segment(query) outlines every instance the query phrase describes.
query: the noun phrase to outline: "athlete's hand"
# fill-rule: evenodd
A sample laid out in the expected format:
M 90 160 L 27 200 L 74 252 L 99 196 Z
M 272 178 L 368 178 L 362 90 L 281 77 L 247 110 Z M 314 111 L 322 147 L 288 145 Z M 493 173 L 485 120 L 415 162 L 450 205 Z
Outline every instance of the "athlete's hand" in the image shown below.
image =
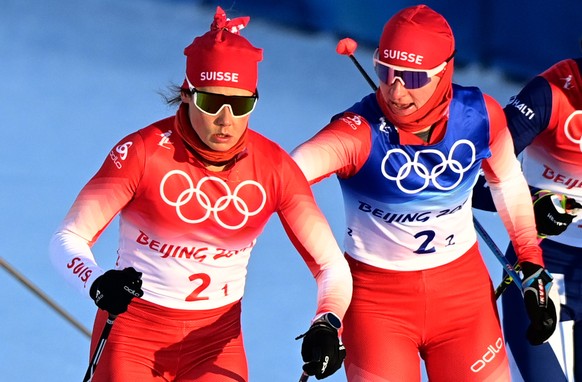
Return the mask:
M 557 320 L 556 309 L 554 303 L 549 297 L 549 292 L 552 285 L 553 278 L 548 271 L 539 265 L 529 262 L 522 262 L 521 266 L 524 278 L 522 283 L 525 307 L 530 320 L 530 324 L 527 330 L 527 339 L 533 345 L 539 345 L 546 341 L 552 334 L 556 328 Z
M 575 200 L 564 195 L 555 194 L 547 190 L 540 190 L 534 194 L 532 198 L 537 230 L 540 237 L 553 236 L 558 235 L 564 232 L 582 207 L 582 205 Z
M 143 273 L 137 272 L 134 268 L 130 267 L 122 270 L 109 270 L 95 280 L 91 286 L 90 291 L 90 295 L 98 307 L 114 315 L 118 315 L 126 311 L 130 302 L 133 297 L 139 297 L 143 296 L 143 292 L 141 288 L 142 282 L 141 277 Z
M 306 374 L 315 376 L 318 380 L 328 377 L 337 371 L 341 366 L 346 355 L 346 351 L 338 336 L 338 330 L 341 325 L 338 318 L 334 315 L 339 325 L 337 328 L 324 320 L 316 320 L 311 326 L 307 332 L 295 339 L 303 338 L 301 352 L 304 363 L 303 368 Z

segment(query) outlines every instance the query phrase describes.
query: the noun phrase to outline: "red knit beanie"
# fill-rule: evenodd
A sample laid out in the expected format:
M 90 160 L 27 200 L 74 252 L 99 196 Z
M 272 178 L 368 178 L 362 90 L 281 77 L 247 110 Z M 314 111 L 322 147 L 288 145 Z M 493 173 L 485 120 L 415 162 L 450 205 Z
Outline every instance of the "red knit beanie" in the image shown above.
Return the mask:
M 233 19 L 228 19 L 223 9 L 218 6 L 209 32 L 196 38 L 184 51 L 186 57 L 186 73 L 187 79 L 194 87 L 215 86 L 222 86 L 243 89 L 253 92 L 257 89 L 258 77 L 258 63 L 263 59 L 263 50 L 255 47 L 245 38 L 239 35 L 239 31 L 245 27 L 249 21 L 251 17 L 241 17 Z M 184 86 L 188 87 L 186 80 Z
M 403 9 L 394 15 L 385 25 L 381 37 L 379 47 L 379 59 L 390 65 L 414 69 L 430 70 L 435 68 L 452 56 L 455 48 L 454 36 L 450 27 L 444 17 L 425 5 L 418 5 Z

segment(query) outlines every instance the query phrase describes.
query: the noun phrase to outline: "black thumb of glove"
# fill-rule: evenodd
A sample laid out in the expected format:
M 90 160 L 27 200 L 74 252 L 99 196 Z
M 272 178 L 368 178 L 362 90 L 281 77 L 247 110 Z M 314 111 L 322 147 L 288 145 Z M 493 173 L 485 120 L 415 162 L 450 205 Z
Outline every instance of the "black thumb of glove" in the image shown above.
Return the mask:
M 303 338 L 301 353 L 304 362 L 303 369 L 307 375 L 313 375 L 319 380 L 328 377 L 337 371 L 341 366 L 346 355 L 346 351 L 338 336 L 338 330 L 325 322 L 315 322 L 306 333 L 296 338 L 297 339 Z
M 137 271 L 132 267 L 121 270 L 109 270 L 102 275 L 95 279 L 90 289 L 90 295 L 98 307 L 114 315 L 118 315 L 125 312 L 130 302 L 133 297 L 139 297 L 143 296 L 143 292 L 141 288 L 142 282 L 142 273 Z
M 553 302 L 549 297 L 549 292 L 553 278 L 548 271 L 539 265 L 525 261 L 521 265 L 524 278 L 522 283 L 524 300 L 526 311 L 530 320 L 530 324 L 527 330 L 526 336 L 531 345 L 539 345 L 546 341 L 553 333 L 557 324 L 557 318 L 555 306 Z

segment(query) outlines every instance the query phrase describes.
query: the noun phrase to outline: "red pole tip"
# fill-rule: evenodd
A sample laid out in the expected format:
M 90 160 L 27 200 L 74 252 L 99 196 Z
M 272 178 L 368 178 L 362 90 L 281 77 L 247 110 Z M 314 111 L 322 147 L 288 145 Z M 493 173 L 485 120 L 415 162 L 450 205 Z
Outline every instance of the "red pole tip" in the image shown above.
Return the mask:
M 349 55 L 347 56 L 353 55 L 357 48 L 357 42 L 354 40 L 350 38 L 345 38 L 341 40 L 337 44 L 336 48 L 336 52 L 341 55 Z

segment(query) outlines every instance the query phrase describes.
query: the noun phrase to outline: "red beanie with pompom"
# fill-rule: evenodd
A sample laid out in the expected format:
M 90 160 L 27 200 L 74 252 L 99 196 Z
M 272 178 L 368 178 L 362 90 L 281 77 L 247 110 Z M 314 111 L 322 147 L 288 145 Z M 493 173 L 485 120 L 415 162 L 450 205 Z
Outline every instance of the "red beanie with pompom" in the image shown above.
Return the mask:
M 237 88 L 255 92 L 258 84 L 258 63 L 263 59 L 263 50 L 255 47 L 245 38 L 240 35 L 239 31 L 245 27 L 249 21 L 251 17 L 241 17 L 229 20 L 222 8 L 218 7 L 209 31 L 201 36 L 195 38 L 191 44 L 183 51 L 186 58 L 186 79 L 183 87 L 188 87 L 188 81 L 194 88 L 209 86 L 220 86 Z

